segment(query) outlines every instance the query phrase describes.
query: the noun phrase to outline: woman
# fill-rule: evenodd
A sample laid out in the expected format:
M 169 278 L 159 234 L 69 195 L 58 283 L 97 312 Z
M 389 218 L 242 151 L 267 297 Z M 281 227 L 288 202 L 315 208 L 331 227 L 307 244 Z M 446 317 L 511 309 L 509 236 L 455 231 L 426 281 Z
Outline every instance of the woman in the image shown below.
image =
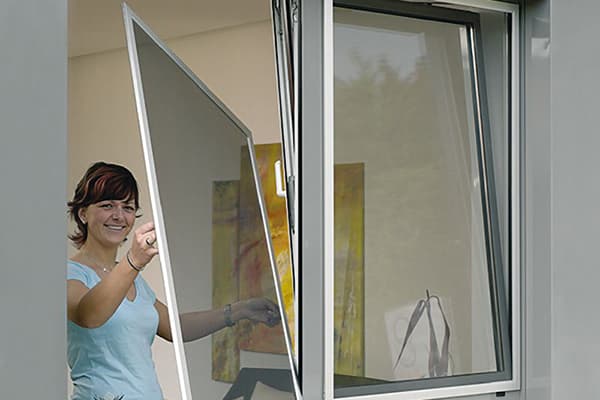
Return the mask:
M 73 198 L 68 204 L 69 213 L 77 225 L 76 232 L 69 237 L 79 251 L 68 261 L 67 286 L 68 342 L 68 358 L 74 389 L 73 400 L 87 400 L 112 396 L 122 396 L 123 400 L 163 400 L 151 355 L 151 346 L 156 335 L 172 342 L 167 306 L 159 301 L 140 273 L 159 251 L 155 246 L 156 236 L 153 222 L 146 223 L 133 232 L 131 244 L 124 257 L 116 261 L 117 251 L 132 230 L 139 211 L 139 198 L 137 184 L 130 171 L 119 165 L 98 162 L 90 167 L 78 184 Z M 214 310 L 181 314 L 180 318 L 184 342 L 201 338 L 243 319 L 259 321 L 271 326 L 280 322 L 277 305 L 266 299 L 248 299 Z

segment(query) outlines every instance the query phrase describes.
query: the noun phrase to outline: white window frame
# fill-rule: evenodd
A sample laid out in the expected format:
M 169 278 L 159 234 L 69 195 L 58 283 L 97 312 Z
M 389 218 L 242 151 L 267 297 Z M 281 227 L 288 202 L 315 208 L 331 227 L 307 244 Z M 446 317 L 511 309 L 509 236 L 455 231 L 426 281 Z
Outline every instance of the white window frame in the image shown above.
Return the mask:
M 520 160 L 521 156 L 520 113 L 520 73 L 519 58 L 520 18 L 519 5 L 491 0 L 445 0 L 443 4 L 469 9 L 503 12 L 511 16 L 510 49 L 510 118 L 509 125 L 511 138 L 510 155 L 510 229 L 509 236 L 510 280 L 507 284 L 510 296 L 512 356 L 512 376 L 510 380 L 390 393 L 365 395 L 342 398 L 348 400 L 361 400 L 366 398 L 376 400 L 416 400 L 444 398 L 513 391 L 520 390 L 521 360 L 521 213 L 521 175 Z M 323 184 L 324 216 L 324 243 L 323 247 L 324 259 L 324 338 L 323 342 L 324 400 L 334 400 L 334 336 L 333 332 L 334 322 L 334 203 L 333 199 L 334 131 L 333 113 L 334 101 L 333 68 L 334 58 L 333 27 L 334 0 L 324 0 L 322 4 L 323 26 L 323 93 L 323 155 L 324 161 Z M 309 382 L 304 380 L 303 388 Z

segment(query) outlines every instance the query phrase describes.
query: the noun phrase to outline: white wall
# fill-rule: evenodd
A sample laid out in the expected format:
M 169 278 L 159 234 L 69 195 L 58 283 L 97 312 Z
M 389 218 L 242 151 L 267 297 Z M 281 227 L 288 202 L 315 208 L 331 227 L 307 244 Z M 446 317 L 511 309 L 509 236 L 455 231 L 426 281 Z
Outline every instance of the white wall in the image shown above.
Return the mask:
M 0 181 L 2 188 L 0 204 L 0 255 L 2 262 L 0 270 L 0 399 L 64 399 L 66 395 L 66 378 L 64 366 L 66 362 L 65 259 L 65 204 L 64 189 L 66 181 L 66 84 L 67 76 L 66 15 L 66 0 L 35 1 L 25 0 L 6 0 L 0 7 L 0 111 Z
M 129 66 L 126 52 L 124 49 L 69 59 L 69 180 L 67 196 L 71 197 L 77 181 L 89 165 L 96 160 L 104 160 L 124 164 L 130 168 L 140 183 L 141 205 L 146 214 L 138 223 L 148 220 L 151 214 L 140 139 L 138 131 Z M 253 132 L 256 143 L 278 142 L 280 136 L 276 98 L 274 63 L 270 22 L 265 22 L 224 29 L 173 40 L 167 43 L 177 54 Z M 153 349 L 160 381 L 167 399 L 179 399 L 174 354 L 171 346 L 158 338 Z M 154 262 L 143 274 L 163 301 L 162 275 L 158 263 Z
M 600 200 L 599 161 L 600 137 L 598 125 L 600 81 L 598 72 L 600 61 L 599 26 L 600 3 L 589 0 L 580 0 L 574 8 L 566 2 L 554 0 L 551 4 L 551 35 L 552 45 L 551 68 L 551 143 L 552 161 L 551 174 L 552 212 L 551 216 L 552 258 L 552 399 L 588 399 L 600 397 L 600 388 L 597 381 L 600 374 L 600 345 L 598 341 L 600 326 L 598 292 L 600 277 L 598 246 L 600 238 Z

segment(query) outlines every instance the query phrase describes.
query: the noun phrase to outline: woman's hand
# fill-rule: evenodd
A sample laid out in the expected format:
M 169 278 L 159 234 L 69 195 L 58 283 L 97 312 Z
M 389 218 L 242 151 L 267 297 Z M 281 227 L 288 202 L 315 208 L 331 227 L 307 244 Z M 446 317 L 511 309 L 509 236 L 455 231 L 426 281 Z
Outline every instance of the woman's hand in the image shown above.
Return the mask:
M 272 301 L 266 298 L 252 298 L 238 302 L 240 303 L 242 317 L 252 321 L 261 322 L 270 327 L 277 325 L 281 319 L 278 306 Z
M 149 222 L 142 225 L 134 231 L 132 243 L 129 252 L 129 258 L 134 265 L 139 268 L 143 268 L 151 261 L 154 256 L 158 254 L 158 250 L 154 245 L 156 241 L 156 236 L 154 224 L 153 222 Z
M 216 308 L 211 310 L 184 313 L 179 315 L 182 334 L 184 342 L 189 342 L 204 337 L 224 328 L 229 325 L 227 319 L 225 308 Z M 252 298 L 240 301 L 231 304 L 231 319 L 234 323 L 244 319 L 263 323 L 268 326 L 272 327 L 278 324 L 281 318 L 276 304 L 270 300 L 265 298 Z M 160 320 L 168 324 L 168 313 L 165 306 L 157 302 Z M 170 328 L 165 327 L 161 331 L 166 332 L 170 332 Z M 170 339 L 166 334 L 161 336 Z

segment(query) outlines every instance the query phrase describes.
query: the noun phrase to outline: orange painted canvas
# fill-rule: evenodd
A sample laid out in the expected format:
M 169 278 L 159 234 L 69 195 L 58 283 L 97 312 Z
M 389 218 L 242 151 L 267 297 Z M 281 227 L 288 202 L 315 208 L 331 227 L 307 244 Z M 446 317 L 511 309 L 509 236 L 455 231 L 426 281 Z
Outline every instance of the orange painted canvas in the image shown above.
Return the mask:
M 262 296 L 276 300 L 273 277 L 265 250 L 267 245 L 262 241 L 265 236 L 255 228 L 261 226 L 251 169 L 243 167 L 240 179 L 240 221 L 239 294 L 240 298 Z M 274 163 L 281 158 L 281 144 L 271 144 L 255 145 L 255 152 L 259 176 L 261 181 L 276 262 L 279 274 L 290 331 L 293 332 L 293 294 L 287 221 L 286 199 L 276 196 Z M 239 333 L 239 344 L 241 349 L 251 351 L 282 354 L 286 354 L 286 349 L 281 324 L 273 329 L 261 324 L 241 323 Z M 242 165 L 249 162 L 247 153 L 242 151 Z

